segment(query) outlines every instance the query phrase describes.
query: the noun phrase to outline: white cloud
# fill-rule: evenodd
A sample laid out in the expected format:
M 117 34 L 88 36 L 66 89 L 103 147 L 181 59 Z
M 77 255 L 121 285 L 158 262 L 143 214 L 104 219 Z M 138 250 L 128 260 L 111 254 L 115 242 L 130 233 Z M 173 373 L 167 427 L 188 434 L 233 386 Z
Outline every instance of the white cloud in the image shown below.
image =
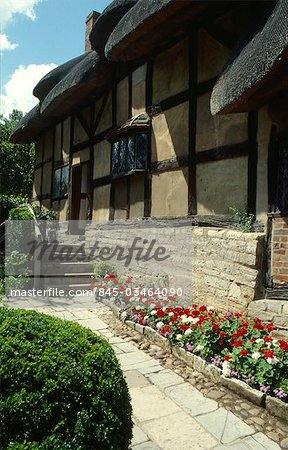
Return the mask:
M 30 19 L 35 21 L 36 17 L 35 10 L 34 11 L 35 6 L 43 0 L 0 0 L 0 8 L 1 26 L 3 30 L 12 19 L 15 14 L 20 14 L 24 15 Z
M 57 65 L 53 63 L 48 64 L 31 64 L 25 67 L 26 66 L 21 65 L 15 70 L 10 79 L 3 87 L 3 93 L 0 97 L 0 112 L 7 118 L 14 108 L 25 113 L 34 107 L 39 101 L 32 93 L 34 87 L 45 74 L 54 69 Z
M 13 50 L 17 48 L 19 44 L 11 43 L 9 40 L 7 35 L 5 34 L 0 34 L 0 52 L 7 50 Z

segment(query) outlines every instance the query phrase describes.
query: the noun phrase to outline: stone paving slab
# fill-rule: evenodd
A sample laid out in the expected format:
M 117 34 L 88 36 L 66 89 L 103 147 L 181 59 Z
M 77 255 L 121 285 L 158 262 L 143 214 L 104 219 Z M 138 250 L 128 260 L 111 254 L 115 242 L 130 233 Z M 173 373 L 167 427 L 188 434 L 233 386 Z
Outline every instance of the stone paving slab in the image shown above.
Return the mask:
M 149 439 L 147 435 L 136 425 L 134 423 L 133 432 L 133 437 L 131 443 L 132 448 L 137 445 L 145 443 L 145 442 L 149 441 Z
M 216 401 L 205 397 L 195 388 L 187 383 L 182 383 L 182 384 L 166 388 L 165 393 L 174 401 L 185 410 L 190 413 L 192 417 L 196 417 L 204 414 L 209 413 L 218 409 L 218 405 Z
M 147 375 L 147 377 L 151 382 L 153 384 L 159 387 L 161 390 L 174 385 L 178 385 L 184 382 L 183 378 L 176 374 L 171 370 L 170 369 L 167 369 L 160 371 L 157 373 L 151 373 Z
M 135 346 L 127 342 L 123 342 L 125 343 L 118 343 L 114 345 L 113 344 L 113 348 L 117 348 L 121 350 L 121 351 L 126 353 L 135 352 Z
M 260 433 L 257 433 L 252 436 L 246 437 L 242 442 L 249 446 L 249 449 L 258 450 L 278 450 L 280 449 L 279 445 L 272 441 L 266 436 L 262 433 L 258 432 Z
M 144 353 L 141 352 L 136 350 L 136 347 L 134 352 L 125 353 L 118 355 L 118 358 L 120 362 L 121 366 L 123 370 L 137 369 L 139 367 L 144 363 L 152 365 L 153 363 L 153 359 L 149 356 Z
M 209 432 L 203 430 L 203 428 L 188 414 L 183 411 L 179 411 L 179 412 L 150 420 L 141 424 L 142 429 L 146 432 L 153 442 L 157 443 L 162 448 L 166 450 L 209 450 L 216 446 L 218 442 Z
M 138 423 L 141 422 L 154 419 L 165 416 L 173 414 L 182 410 L 179 407 L 155 386 L 150 386 L 140 388 L 136 388 L 130 389 L 130 393 L 132 402 L 133 413 Z
M 142 387 L 149 386 L 151 385 L 147 378 L 141 374 L 138 370 L 131 370 L 129 371 L 125 371 L 124 374 L 125 378 L 129 388 L 130 389 L 138 387 Z
M 108 325 L 106 324 L 101 320 L 96 317 L 93 317 L 95 318 L 80 320 L 78 318 L 77 323 L 78 323 L 84 327 L 91 329 L 92 331 L 97 330 L 97 331 L 100 330 L 108 328 Z M 73 313 L 74 315 L 74 312 Z
M 232 413 L 222 408 L 220 408 L 215 411 L 196 417 L 196 420 L 222 443 L 224 444 L 228 444 L 240 438 L 244 438 L 247 436 L 255 434 L 254 429 L 248 425 L 239 418 Z

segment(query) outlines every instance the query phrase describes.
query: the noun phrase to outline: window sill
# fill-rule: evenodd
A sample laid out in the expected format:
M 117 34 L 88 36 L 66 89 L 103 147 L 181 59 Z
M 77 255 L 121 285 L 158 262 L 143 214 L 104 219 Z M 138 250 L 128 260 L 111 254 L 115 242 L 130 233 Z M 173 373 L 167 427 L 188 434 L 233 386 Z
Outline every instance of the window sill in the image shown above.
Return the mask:
M 147 173 L 147 169 L 136 169 L 125 173 L 119 174 L 111 174 L 111 177 L 113 180 L 122 178 L 126 178 L 133 175 L 142 175 L 146 173 Z

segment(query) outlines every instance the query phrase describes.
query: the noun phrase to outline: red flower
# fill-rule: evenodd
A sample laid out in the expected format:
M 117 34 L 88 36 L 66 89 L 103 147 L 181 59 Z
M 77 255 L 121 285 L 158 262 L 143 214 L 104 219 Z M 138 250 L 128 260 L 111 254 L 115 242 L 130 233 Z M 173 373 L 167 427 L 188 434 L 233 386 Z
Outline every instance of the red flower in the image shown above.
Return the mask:
M 165 314 L 163 310 L 161 309 L 159 309 L 156 314 L 158 318 L 160 318 L 164 317 Z
M 184 324 L 179 324 L 178 326 L 181 331 L 185 332 L 185 331 L 190 327 Z
M 227 337 L 227 333 L 223 332 L 225 331 L 220 331 L 219 334 L 220 337 L 223 338 Z
M 247 356 L 248 355 L 248 351 L 244 349 L 242 350 L 241 350 L 239 354 L 242 356 Z
M 239 340 L 229 345 L 236 347 L 234 348 L 241 347 L 242 347 L 244 341 L 243 340 Z
M 213 332 L 217 332 L 219 330 L 219 326 L 217 324 L 213 324 L 212 329 Z
M 224 343 L 224 341 L 223 340 L 219 340 L 219 345 L 223 345 Z
M 264 326 L 260 323 L 255 323 L 253 327 L 253 329 L 264 330 Z
M 264 342 L 268 342 L 267 343 L 272 341 L 272 338 L 268 337 L 269 336 L 264 336 Z
M 172 316 L 172 318 L 171 316 L 169 321 L 171 322 L 169 323 L 175 323 L 177 319 L 176 318 Z
M 235 313 L 234 316 L 236 318 L 241 318 L 242 316 L 242 314 L 240 313 Z
M 255 338 L 251 338 L 250 341 L 252 343 L 256 342 L 256 339 Z
M 269 323 L 266 327 L 266 328 L 268 332 L 272 332 L 274 330 L 274 326 L 273 323 Z
M 241 329 L 240 327 L 237 331 L 237 335 L 240 336 L 245 336 L 247 333 L 247 328 L 243 327 Z
M 200 311 L 194 310 L 193 310 L 191 314 L 192 317 L 194 318 L 198 317 L 200 313 L 198 312 Z
M 279 340 L 278 342 L 280 346 L 280 349 L 284 351 L 288 351 L 288 342 L 287 342 L 283 340 Z
M 225 361 L 229 361 L 231 358 L 231 356 L 227 355 L 225 355 L 224 358 Z
M 161 331 L 162 335 L 166 335 L 166 334 L 171 332 L 171 327 L 168 325 L 164 325 L 161 329 Z
M 273 359 L 274 357 L 274 351 L 272 350 L 264 350 L 264 358 L 266 359 L 270 358 Z
M 206 306 L 201 306 L 199 309 L 199 311 L 204 312 L 208 309 L 207 308 Z

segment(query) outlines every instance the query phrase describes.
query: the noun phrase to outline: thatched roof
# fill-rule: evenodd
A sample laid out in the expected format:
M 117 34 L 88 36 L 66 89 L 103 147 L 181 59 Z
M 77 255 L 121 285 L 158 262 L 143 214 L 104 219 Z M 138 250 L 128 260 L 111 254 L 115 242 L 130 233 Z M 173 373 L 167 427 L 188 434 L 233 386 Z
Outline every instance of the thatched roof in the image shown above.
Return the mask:
M 80 107 L 99 97 L 129 70 L 127 62 L 145 57 L 155 49 L 170 39 L 171 35 L 182 35 L 185 29 L 195 21 L 201 21 L 208 12 L 210 18 L 214 16 L 217 8 L 231 10 L 231 2 L 211 1 L 173 0 L 114 0 L 97 19 L 90 35 L 93 50 L 74 58 L 53 70 L 36 85 L 33 92 L 40 99 L 40 104 L 24 117 L 19 123 L 12 134 L 11 141 L 22 143 L 30 142 L 47 128 Z M 254 105 L 256 99 L 265 102 L 268 94 L 288 84 L 288 78 L 286 72 L 286 58 L 288 39 L 288 1 L 280 0 L 271 16 L 271 10 L 275 6 L 274 2 L 267 2 L 269 11 L 253 33 L 235 49 L 216 85 L 212 94 L 211 109 L 213 113 L 246 110 Z M 277 74 L 277 82 L 271 77 Z
M 259 108 L 267 103 L 275 94 L 283 89 L 288 87 L 288 69 L 287 65 L 288 51 L 288 2 L 285 0 L 281 0 L 276 4 L 273 2 L 267 2 L 267 8 L 261 20 L 249 34 L 237 45 L 222 72 L 213 90 L 211 100 L 211 114 L 237 112 L 243 112 Z
M 93 49 L 101 55 L 105 54 L 104 53 L 104 49 L 107 41 L 111 33 L 114 29 L 117 24 L 122 18 L 139 0 L 114 0 L 102 13 L 97 20 L 90 34 L 90 41 Z
M 105 49 L 106 58 L 112 61 L 128 61 L 137 59 L 148 54 L 162 41 L 178 30 L 180 25 L 191 20 L 208 8 L 207 2 L 198 3 L 187 0 L 161 0 L 155 1 L 139 0 L 137 4 L 122 18 L 111 34 L 107 42 Z

